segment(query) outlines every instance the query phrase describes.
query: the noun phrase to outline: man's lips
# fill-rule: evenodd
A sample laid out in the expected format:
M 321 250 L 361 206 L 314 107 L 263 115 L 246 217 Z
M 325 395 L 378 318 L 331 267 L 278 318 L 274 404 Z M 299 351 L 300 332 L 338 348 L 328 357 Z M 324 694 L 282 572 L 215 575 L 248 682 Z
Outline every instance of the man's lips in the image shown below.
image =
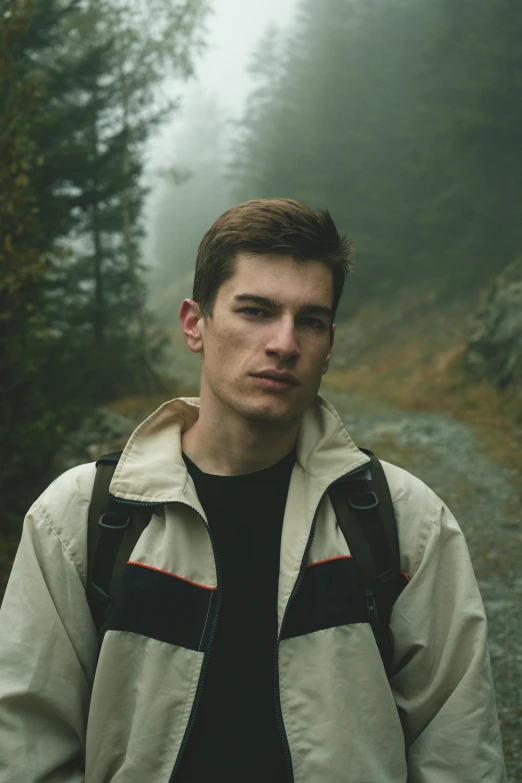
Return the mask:
M 276 371 L 268 370 L 257 373 L 253 373 L 253 376 L 258 378 L 271 380 L 279 383 L 282 385 L 293 385 L 297 386 L 299 383 L 297 379 L 292 374 L 285 372 L 281 373 Z

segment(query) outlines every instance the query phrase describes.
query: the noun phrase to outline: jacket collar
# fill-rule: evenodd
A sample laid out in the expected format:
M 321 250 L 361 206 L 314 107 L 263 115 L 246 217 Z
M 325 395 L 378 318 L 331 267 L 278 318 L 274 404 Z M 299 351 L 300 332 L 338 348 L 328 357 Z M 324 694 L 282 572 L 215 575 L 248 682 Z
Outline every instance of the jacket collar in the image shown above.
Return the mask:
M 174 502 L 188 502 L 192 504 L 194 500 L 181 450 L 181 434 L 197 420 L 199 413 L 199 398 L 179 398 L 165 403 L 136 428 L 127 443 L 118 464 L 110 486 L 110 493 L 120 499 L 132 502 L 159 504 Z M 369 458 L 355 446 L 335 409 L 326 399 L 317 396 L 315 402 L 304 414 L 296 447 L 298 466 L 316 482 L 326 488 L 335 480 L 369 462 Z

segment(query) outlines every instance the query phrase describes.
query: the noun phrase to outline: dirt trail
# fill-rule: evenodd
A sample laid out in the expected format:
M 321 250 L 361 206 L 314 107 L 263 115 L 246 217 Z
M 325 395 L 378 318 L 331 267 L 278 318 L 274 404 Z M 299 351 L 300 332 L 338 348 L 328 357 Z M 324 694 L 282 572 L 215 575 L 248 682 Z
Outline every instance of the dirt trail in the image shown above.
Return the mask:
M 334 391 L 324 387 L 321 392 L 336 407 L 355 442 L 374 451 L 381 458 L 404 467 L 429 485 L 451 508 L 465 534 L 486 608 L 490 631 L 490 649 L 506 758 L 509 783 L 520 783 L 522 779 L 522 629 L 520 611 L 522 588 L 522 510 L 516 473 L 491 461 L 482 451 L 473 430 L 467 425 L 438 414 L 399 411 L 384 407 L 379 402 L 364 396 Z

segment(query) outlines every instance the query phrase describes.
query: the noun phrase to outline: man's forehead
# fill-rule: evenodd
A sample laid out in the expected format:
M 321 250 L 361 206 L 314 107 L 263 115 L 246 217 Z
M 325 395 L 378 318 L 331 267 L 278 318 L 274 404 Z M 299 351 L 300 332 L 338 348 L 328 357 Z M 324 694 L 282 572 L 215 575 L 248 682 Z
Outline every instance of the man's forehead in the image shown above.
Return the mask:
M 236 267 L 233 275 L 225 284 L 227 298 L 231 299 L 249 294 L 271 300 L 276 304 L 282 304 L 285 299 L 300 300 L 302 307 L 315 305 L 323 307 L 331 304 L 333 292 L 333 275 L 328 266 L 321 261 L 296 261 L 292 256 L 239 254 L 236 260 Z

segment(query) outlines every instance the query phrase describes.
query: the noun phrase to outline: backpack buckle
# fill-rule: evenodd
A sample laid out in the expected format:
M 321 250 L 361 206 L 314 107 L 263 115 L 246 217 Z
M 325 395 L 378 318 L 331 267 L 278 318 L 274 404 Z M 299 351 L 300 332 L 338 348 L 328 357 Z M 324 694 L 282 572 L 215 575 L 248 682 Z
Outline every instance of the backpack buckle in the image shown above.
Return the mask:
M 350 494 L 348 498 L 349 505 L 356 510 L 368 510 L 374 508 L 379 504 L 379 500 L 376 494 L 372 491 L 367 491 L 351 494 Z M 355 499 L 363 499 L 361 501 Z
M 128 517 L 122 522 L 123 517 L 118 514 L 108 512 L 103 514 L 99 517 L 98 524 L 100 527 L 112 530 L 123 530 L 130 526 L 131 520 L 131 516 Z
M 372 628 L 377 628 L 379 623 L 379 614 L 378 607 L 375 595 L 373 589 L 369 588 L 366 591 L 366 603 L 368 614 L 370 624 Z

